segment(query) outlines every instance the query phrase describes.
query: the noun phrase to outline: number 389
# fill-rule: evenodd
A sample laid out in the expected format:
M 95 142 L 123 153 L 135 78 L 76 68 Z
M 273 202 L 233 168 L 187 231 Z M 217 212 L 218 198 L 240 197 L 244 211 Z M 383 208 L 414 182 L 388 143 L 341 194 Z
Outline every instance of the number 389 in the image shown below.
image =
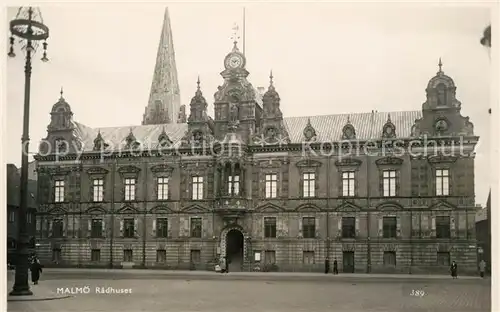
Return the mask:
M 412 296 L 419 297 L 423 297 L 425 295 L 425 291 L 423 290 L 411 290 L 411 291 L 410 295 Z

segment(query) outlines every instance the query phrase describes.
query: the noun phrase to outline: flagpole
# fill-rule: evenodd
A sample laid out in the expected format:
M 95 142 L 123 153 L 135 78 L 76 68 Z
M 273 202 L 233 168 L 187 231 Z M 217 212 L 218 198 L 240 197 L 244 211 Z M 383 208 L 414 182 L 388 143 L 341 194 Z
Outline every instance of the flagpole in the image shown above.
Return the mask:
M 242 46 L 243 50 L 243 55 L 245 55 L 245 6 L 243 9 L 243 31 L 242 38 L 243 36 L 242 40 L 243 42 Z

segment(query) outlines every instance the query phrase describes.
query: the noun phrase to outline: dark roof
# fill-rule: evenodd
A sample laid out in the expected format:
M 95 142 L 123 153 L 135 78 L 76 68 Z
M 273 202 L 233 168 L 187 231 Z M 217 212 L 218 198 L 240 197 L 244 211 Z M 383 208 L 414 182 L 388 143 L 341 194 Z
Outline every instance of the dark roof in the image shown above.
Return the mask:
M 7 164 L 7 205 L 12 206 L 19 207 L 20 203 L 19 196 L 20 198 L 20 174 L 17 167 L 13 164 Z M 36 198 L 37 194 L 37 180 L 28 180 L 28 207 L 33 208 L 37 208 Z

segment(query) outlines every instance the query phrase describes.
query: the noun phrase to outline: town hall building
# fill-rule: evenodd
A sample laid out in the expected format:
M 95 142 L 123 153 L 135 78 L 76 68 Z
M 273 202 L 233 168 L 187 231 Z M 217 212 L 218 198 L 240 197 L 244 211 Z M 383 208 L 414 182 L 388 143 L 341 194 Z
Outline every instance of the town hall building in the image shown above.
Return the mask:
M 229 259 L 231 270 L 298 271 L 323 271 L 325 260 L 338 260 L 339 272 L 448 272 L 451 260 L 460 263 L 461 272 L 476 271 L 474 177 L 474 148 L 478 141 L 469 118 L 462 115 L 454 81 L 439 68 L 427 83 L 425 103 L 416 111 L 370 112 L 304 117 L 284 117 L 281 111 L 282 104 L 271 73 L 268 89 L 262 93 L 247 80 L 246 58 L 235 41 L 225 57 L 220 86 L 215 90 L 213 118 L 207 110 L 208 104 L 199 79 L 188 107 L 181 106 L 170 22 L 166 11 L 149 103 L 140 126 L 91 128 L 75 121 L 70 105 L 63 96 L 53 105 L 46 139 L 42 141 L 37 157 L 39 213 L 35 216 L 39 258 L 46 266 L 115 267 L 138 267 L 211 270 L 223 257 Z

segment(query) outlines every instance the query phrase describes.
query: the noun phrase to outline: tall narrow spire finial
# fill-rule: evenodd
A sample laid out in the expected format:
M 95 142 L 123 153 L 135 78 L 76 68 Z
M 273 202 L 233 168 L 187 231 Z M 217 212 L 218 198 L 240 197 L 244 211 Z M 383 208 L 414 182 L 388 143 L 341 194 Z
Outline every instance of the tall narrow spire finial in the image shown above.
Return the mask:
M 60 99 L 63 99 L 63 95 L 64 91 L 63 93 L 63 88 L 61 85 L 60 94 Z
M 198 74 L 197 83 L 197 90 L 200 90 L 200 77 Z
M 440 56 L 438 65 L 439 67 L 439 72 L 437 73 L 442 73 L 442 64 L 443 66 L 442 61 Z
M 180 109 L 180 94 L 172 33 L 168 7 L 165 9 L 163 21 L 157 53 L 156 61 L 148 104 L 145 110 L 142 125 L 154 124 L 176 123 Z
M 269 75 L 270 81 L 270 87 L 273 87 L 273 77 L 274 79 L 273 74 L 271 69 L 270 71 L 270 77 Z

